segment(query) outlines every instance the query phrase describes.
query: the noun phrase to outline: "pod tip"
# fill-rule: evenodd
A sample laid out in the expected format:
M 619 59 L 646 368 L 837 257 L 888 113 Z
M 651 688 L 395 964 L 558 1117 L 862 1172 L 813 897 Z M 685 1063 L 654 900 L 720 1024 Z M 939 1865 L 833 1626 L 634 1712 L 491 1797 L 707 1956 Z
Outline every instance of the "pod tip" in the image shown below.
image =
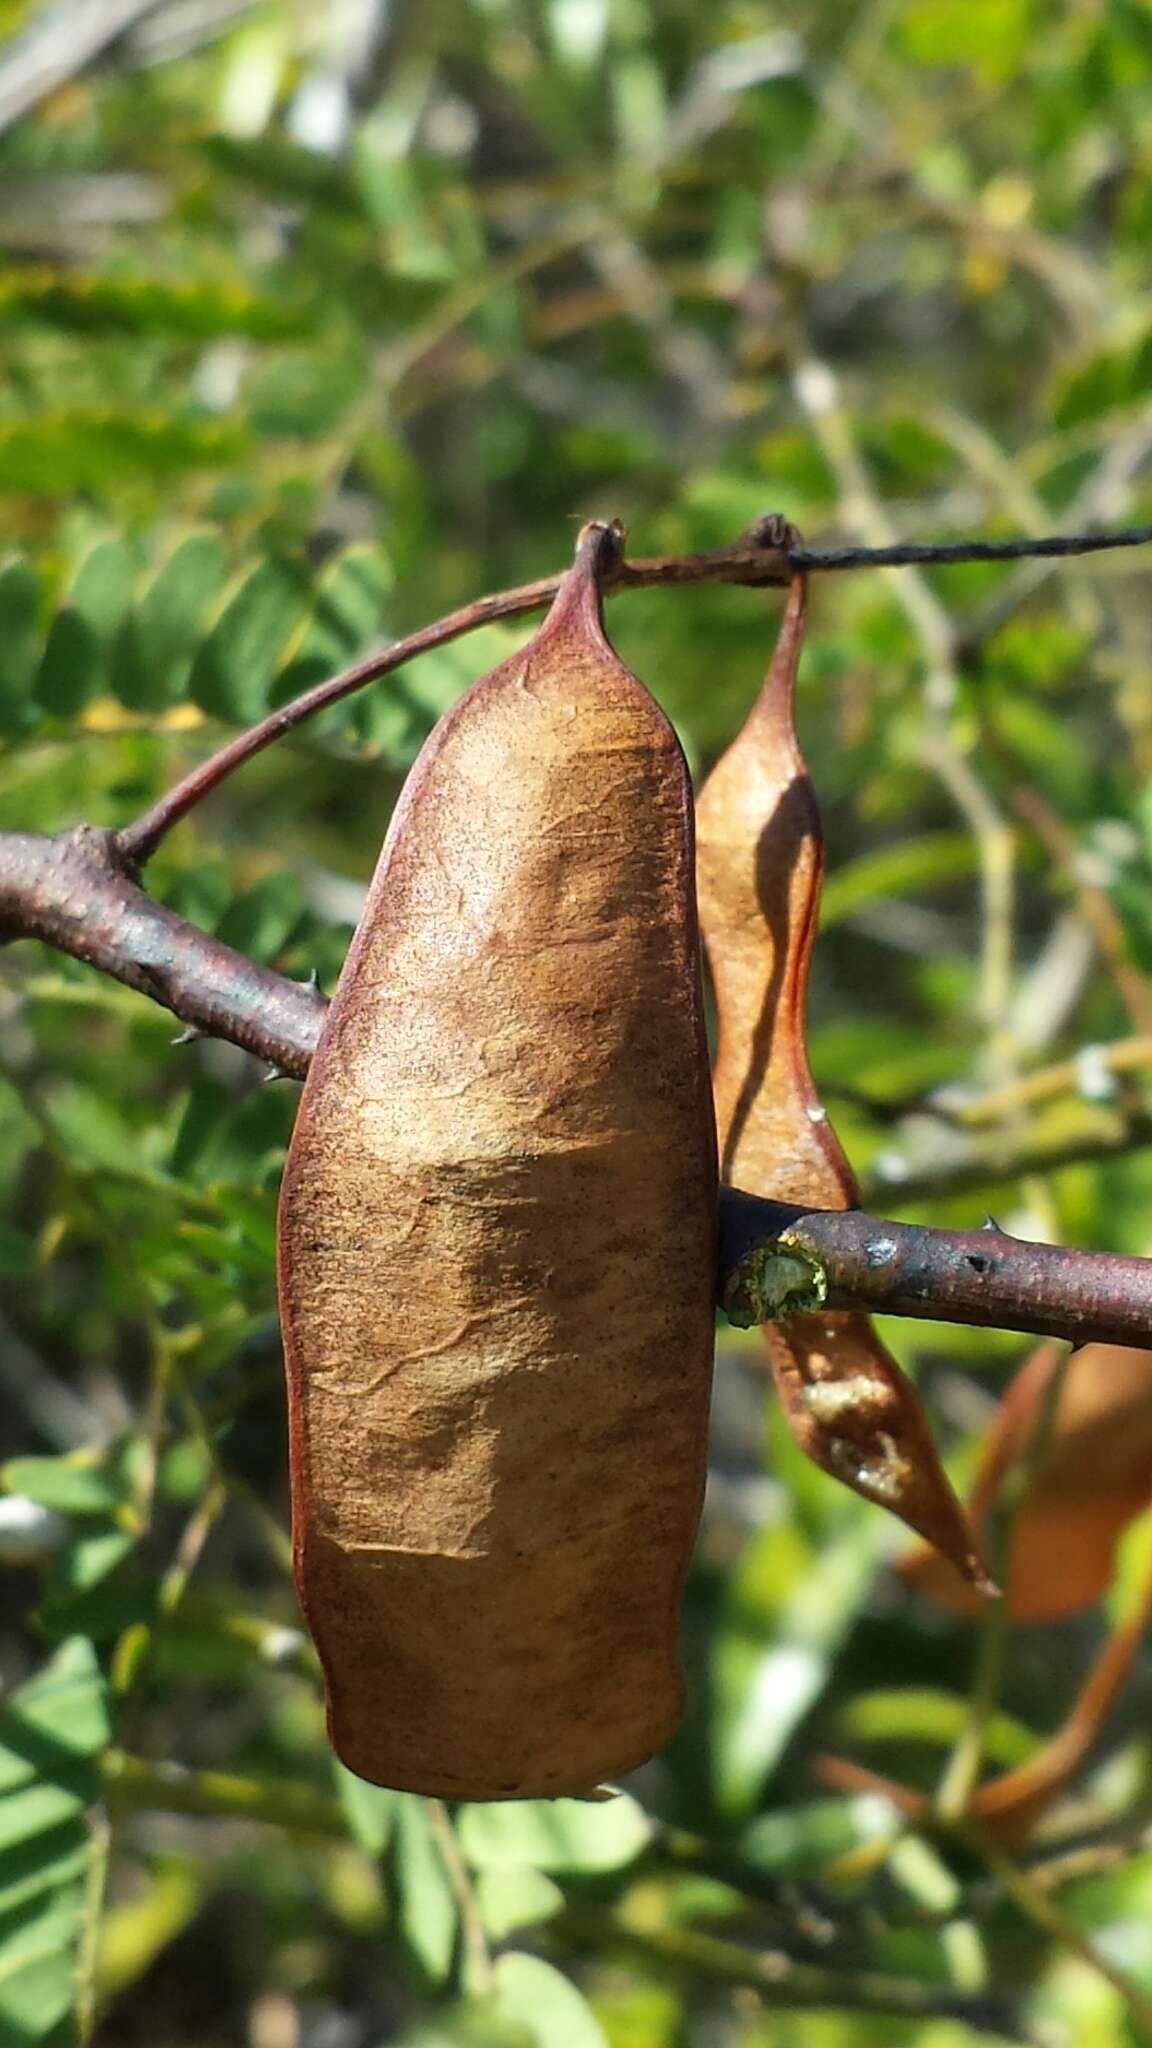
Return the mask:
M 972 1587 L 974 1591 L 984 1599 L 999 1600 L 1003 1598 L 1003 1591 L 999 1584 L 994 1580 L 976 1551 L 971 1549 L 960 1561 L 960 1568 L 964 1577 Z
M 575 562 L 577 566 L 590 565 L 601 578 L 615 570 L 623 560 L 626 530 L 619 519 L 587 521 L 578 532 L 575 550 Z

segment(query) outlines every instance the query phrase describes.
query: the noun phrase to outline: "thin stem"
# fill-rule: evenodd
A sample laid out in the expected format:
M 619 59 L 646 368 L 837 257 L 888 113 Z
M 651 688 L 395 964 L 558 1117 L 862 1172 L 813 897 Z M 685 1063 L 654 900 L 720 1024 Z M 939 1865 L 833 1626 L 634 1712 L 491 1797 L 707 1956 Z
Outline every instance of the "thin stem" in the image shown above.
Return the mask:
M 971 1134 L 950 1132 L 943 1143 L 940 1129 L 909 1132 L 901 1142 L 884 1147 L 861 1176 L 864 1200 L 871 1206 L 901 1204 L 986 1189 L 991 1185 L 1020 1180 L 1029 1174 L 1053 1172 L 1072 1164 L 1123 1156 L 1152 1142 L 1152 1114 L 1139 1105 L 1084 1100 L 1062 1105 L 1058 1113 L 1018 1135 L 1014 1130 L 980 1129 Z M 998 1101 L 1020 1085 L 1013 1081 L 991 1092 L 988 1099 Z
M 1142 418 L 1105 446 L 1104 455 L 1069 509 L 1071 518 L 1089 529 L 1101 519 L 1115 519 L 1130 502 L 1133 483 L 1152 445 L 1152 428 L 1147 408 Z M 1052 572 L 1039 559 L 1024 563 L 965 624 L 958 635 L 955 650 L 957 662 L 965 669 L 978 667 L 984 648 L 993 636 L 1049 578 Z M 1037 549 L 1036 557 L 1052 559 L 1054 551 Z M 1141 528 L 1128 528 L 1128 532 L 1138 534 Z
M 1114 1078 L 1152 1067 L 1152 1035 L 1138 1034 L 1106 1044 L 1089 1044 L 1071 1057 L 1036 1070 L 1004 1086 L 953 1102 L 946 1090 L 924 1104 L 930 1113 L 938 1102 L 948 1121 L 964 1127 L 978 1128 L 999 1123 L 1005 1115 L 1069 1094 L 1098 1098 L 1109 1093 Z
M 466 1995 L 484 1997 L 490 1994 L 493 1983 L 492 1959 L 478 1907 L 472 1878 L 464 1859 L 450 1813 L 444 1802 L 437 1798 L 428 1798 L 425 1802 L 432 1832 L 436 1839 L 457 1907 L 463 1943 L 463 1975 L 462 1989 Z
M 1152 525 L 1109 532 L 1036 537 L 999 542 L 972 540 L 938 543 L 889 542 L 878 547 L 803 548 L 778 515 L 765 515 L 729 546 L 704 553 L 621 562 L 603 584 L 611 592 L 706 582 L 753 586 L 786 585 L 794 568 L 834 571 L 924 563 L 1009 560 L 1030 556 L 1064 556 L 1152 542 Z M 117 836 L 124 863 L 138 872 L 165 836 L 199 802 L 245 762 L 304 721 L 415 658 L 496 620 L 522 617 L 544 607 L 555 596 L 563 572 L 477 599 L 316 685 L 235 738 L 187 776 Z
M 1147 1801 L 1140 1806 L 1090 1829 L 1077 1828 L 1027 1846 L 1013 1867 L 1025 1870 L 1038 1888 L 1052 1892 L 1066 1885 L 1106 1873 L 1152 1847 Z M 940 1927 L 958 1916 L 983 1916 L 999 1902 L 1003 1892 L 997 1876 L 986 1873 L 963 1884 L 953 1902 L 937 1904 L 920 1902 L 885 1909 L 885 1924 L 894 1927 L 906 1926 Z
M 126 870 L 114 833 L 83 825 L 53 837 L 0 832 L 0 939 L 35 937 L 99 969 L 168 1008 L 198 1035 L 221 1036 L 295 1074 L 303 1074 L 326 1006 L 321 993 L 259 966 L 150 899 Z
M 565 571 L 516 588 L 476 599 L 302 693 L 232 741 L 165 794 L 150 810 L 118 834 L 118 847 L 125 865 L 138 872 L 164 837 L 202 799 L 245 762 L 309 718 L 415 658 L 495 621 L 521 617 L 543 608 L 556 596 Z M 787 584 L 790 572 L 785 548 L 793 533 L 776 515 L 767 515 L 729 546 L 702 554 L 618 563 L 604 573 L 603 588 L 612 591 L 704 582 L 760 585 Z
M 1012 2040 L 1023 2039 L 1014 2020 L 1010 2000 L 996 1994 L 976 1995 L 887 1973 L 826 1968 L 795 1960 L 781 1950 L 744 1947 L 690 1927 L 650 1924 L 626 1905 L 614 1911 L 582 1904 L 571 1906 L 554 1927 L 580 1945 L 603 1951 L 623 1950 L 699 1980 L 754 1989 L 764 2007 L 781 2010 L 857 2011 L 921 2017 L 956 2018 Z
M 1152 1997 L 1107 1958 L 1089 1939 L 1053 1897 L 979 1829 L 966 1827 L 961 1832 L 962 1838 L 979 1857 L 1020 1911 L 1047 1935 L 1061 1943 L 1113 1987 L 1123 2001 L 1133 2019 L 1144 2029 L 1152 2032 Z
M 1063 1388 L 1070 1354 L 1064 1355 L 1050 1375 L 1023 1455 L 1016 1463 L 1000 1493 L 984 1541 L 990 1572 L 1006 1597 L 985 1605 L 980 1616 L 975 1674 L 964 1726 L 954 1747 L 937 1792 L 936 1810 L 942 1822 L 960 1821 L 969 1808 L 982 1768 L 988 1724 L 1000 1702 L 1009 1636 L 1011 1597 L 1011 1538 L 1013 1525 L 1049 1442 Z
M 1027 824 L 1068 883 L 1103 965 L 1113 980 L 1134 1032 L 1152 1033 L 1152 994 L 1144 977 L 1129 957 L 1126 930 L 1106 888 L 1090 878 L 1074 836 L 1040 791 L 1021 779 L 1019 762 L 1011 762 L 1017 778 L 1010 799 L 1016 814 Z
M 975 1669 L 964 1726 L 949 1758 L 936 1795 L 935 1808 L 945 1824 L 960 1819 L 967 1810 L 981 1773 L 988 1725 L 1000 1702 L 1009 1632 L 1008 1597 L 983 1603 L 980 1615 Z M 1008 1592 L 1005 1577 L 1007 1548 L 1001 1523 L 992 1542 L 983 1537 L 983 1551 L 994 1582 Z
M 85 1879 L 84 1902 L 75 1979 L 75 2012 L 77 2037 L 81 2048 L 85 2048 L 95 2029 L 97 2014 L 97 1982 L 101 1925 L 113 1844 L 113 1830 L 109 1814 L 98 1806 L 89 1817 L 89 1861 Z
M 1146 524 L 1102 532 L 1087 532 L 996 541 L 964 540 L 953 542 L 912 543 L 895 541 L 885 545 L 820 549 L 798 548 L 789 551 L 788 559 L 792 566 L 821 571 L 890 566 L 955 564 L 985 561 L 991 562 L 1036 558 L 1064 558 L 1112 549 L 1144 545 L 1152 540 L 1152 525 Z
M 930 559 L 897 543 L 887 511 L 877 494 L 834 371 L 826 362 L 813 358 L 798 365 L 794 386 L 837 481 L 846 516 L 870 545 L 869 552 L 906 565 L 890 577 L 891 586 L 919 642 L 924 657 L 923 756 L 970 827 L 979 856 L 983 910 L 979 1010 L 992 1060 L 1001 1079 L 1012 1054 L 1008 1024 L 1011 987 L 1015 893 L 1015 866 L 1013 836 L 952 730 L 952 715 L 959 689 L 953 624 L 932 585 L 910 564 Z
M 107 1751 L 102 1766 L 107 1804 L 114 1813 L 147 1810 L 167 1811 L 212 1818 L 240 1819 L 339 1840 L 348 1840 L 348 1827 L 338 1800 L 301 1783 L 257 1779 L 215 1771 L 192 1771 L 171 1762 L 153 1763 L 117 1750 Z

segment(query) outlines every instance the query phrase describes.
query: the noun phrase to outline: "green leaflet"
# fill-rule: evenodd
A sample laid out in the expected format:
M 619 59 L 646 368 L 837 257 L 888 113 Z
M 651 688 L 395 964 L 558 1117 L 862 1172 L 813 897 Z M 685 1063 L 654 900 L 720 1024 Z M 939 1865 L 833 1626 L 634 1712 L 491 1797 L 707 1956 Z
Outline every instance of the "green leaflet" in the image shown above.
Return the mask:
M 430 1812 L 431 1802 L 413 1795 L 396 1794 L 392 1848 L 391 1881 L 396 1898 L 396 1927 L 421 1976 L 433 1985 L 445 1983 L 450 1973 L 457 1943 L 458 1915 L 454 1894 L 436 1836 Z
M 81 563 L 50 626 L 35 685 L 35 694 L 44 709 L 55 716 L 68 717 L 77 713 L 102 682 L 109 648 L 127 613 L 130 604 L 136 565 L 133 551 L 124 540 L 112 539 L 99 542 Z
M 200 636 L 202 621 L 226 574 L 226 560 L 222 544 L 215 532 L 204 530 L 190 533 L 181 541 L 142 592 L 115 645 L 112 660 L 111 685 L 118 698 L 128 707 L 141 710 L 160 709 L 179 698 L 186 680 L 188 667 Z
M 490 1868 L 524 1865 L 552 1872 L 602 1872 L 623 1869 L 641 1854 L 652 1837 L 652 1825 L 636 1801 L 625 1793 L 601 1802 L 568 1799 L 491 1802 L 464 1807 L 459 1822 L 461 1845 L 468 1860 L 477 1867 Z
M 539 2048 L 608 2048 L 608 2040 L 586 2000 L 566 1976 L 539 1957 L 511 1950 L 496 1961 L 494 2004 L 500 2015 L 525 2023 Z
M 21 1494 L 43 1506 L 72 1514 L 107 1514 L 119 1505 L 123 1497 L 123 1489 L 109 1473 L 90 1465 L 83 1465 L 66 1458 L 23 1457 L 8 1461 L 0 1470 L 0 1480 L 8 1491 Z
M 26 562 L 16 559 L 0 568 L 0 732 L 16 733 L 32 721 L 33 707 L 30 700 L 30 687 L 37 663 L 41 593 L 40 577 Z
M 96 1757 L 110 1737 L 105 1685 L 91 1644 L 81 1637 L 63 1643 L 45 1668 L 12 1695 L 0 1711 L 0 2042 L 13 2045 L 43 2041 L 72 2008 L 77 1950 L 83 1921 L 88 1841 L 83 1813 L 99 1792 Z

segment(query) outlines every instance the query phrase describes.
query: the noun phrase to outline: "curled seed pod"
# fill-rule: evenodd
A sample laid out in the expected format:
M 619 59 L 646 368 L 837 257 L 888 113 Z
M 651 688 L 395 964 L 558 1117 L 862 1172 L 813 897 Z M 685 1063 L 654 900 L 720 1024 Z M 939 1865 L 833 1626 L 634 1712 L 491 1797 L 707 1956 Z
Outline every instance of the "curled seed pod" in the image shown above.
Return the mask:
M 691 793 L 683 757 L 669 723 L 604 638 L 599 577 L 619 551 L 619 528 L 590 525 L 549 615 L 527 647 L 477 683 L 434 729 L 401 795 L 305 1088 L 286 1169 L 280 1211 L 280 1280 L 289 1392 L 297 1588 L 326 1672 L 330 1739 L 350 1769 L 379 1784 L 464 1800 L 579 1792 L 635 1766 L 669 1738 L 682 1708 L 676 1612 L 702 1499 L 713 1335 L 716 1169 L 694 899 Z
M 816 929 L 824 861 L 820 815 L 793 729 L 794 686 L 805 624 L 805 579 L 792 581 L 777 646 L 765 683 L 742 730 L 708 777 L 697 799 L 697 853 L 700 920 L 715 992 L 719 1033 L 713 1080 L 724 1180 L 758 1195 L 821 1209 L 854 1207 L 859 1191 L 812 1083 L 805 1047 L 805 1011 L 809 962 Z M 831 1475 L 898 1515 L 951 1558 L 965 1575 L 987 1588 L 963 1515 L 940 1466 L 928 1427 L 912 1389 L 862 1313 L 822 1311 L 794 1316 L 765 1330 L 770 1362 L 789 1425 L 802 1449 Z
M 1049 1621 L 1081 1609 L 1103 1596 L 1112 1581 L 1116 1545 L 1127 1524 L 1152 1501 L 1152 1352 L 1122 1345 L 1089 1343 L 1065 1361 L 1063 1345 L 1047 1342 L 1035 1348 L 1012 1382 L 993 1416 L 969 1503 L 971 1521 L 979 1531 L 1010 1492 L 1015 1496 L 1008 1535 L 1004 1580 L 1010 1616 L 1017 1621 Z M 901 1576 L 919 1592 L 965 1612 L 974 1606 L 971 1590 L 939 1555 L 918 1548 L 901 1562 Z

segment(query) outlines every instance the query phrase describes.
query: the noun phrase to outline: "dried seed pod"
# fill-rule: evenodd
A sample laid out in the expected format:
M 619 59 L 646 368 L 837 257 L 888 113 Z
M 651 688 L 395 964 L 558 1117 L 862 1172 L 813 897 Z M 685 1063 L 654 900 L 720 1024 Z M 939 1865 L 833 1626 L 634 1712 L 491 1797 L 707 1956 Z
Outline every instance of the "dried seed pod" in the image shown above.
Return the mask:
M 805 1050 L 805 1009 L 809 962 L 816 928 L 824 864 L 820 816 L 793 725 L 794 684 L 805 624 L 805 582 L 797 575 L 790 588 L 776 650 L 762 690 L 742 730 L 708 777 L 697 799 L 697 856 L 700 920 L 715 991 L 719 1032 L 713 1076 L 723 1179 L 758 1195 L 830 1210 L 855 1206 L 859 1192 L 814 1088 Z M 988 1587 L 961 1510 L 943 1473 L 925 1419 L 908 1383 L 862 1313 L 822 1312 L 797 1315 L 765 1331 L 772 1370 L 792 1433 L 810 1458 L 865 1497 L 893 1511 L 947 1554 L 970 1579 Z
M 1089 1605 L 1105 1594 L 1112 1579 L 1116 1545 L 1127 1524 L 1152 1501 L 1152 1352 L 1127 1346 L 1090 1342 L 1064 1363 L 1064 1346 L 1048 1342 L 1036 1347 L 1009 1386 L 993 1417 L 970 1500 L 968 1513 L 979 1531 L 1022 1463 L 1031 1466 L 1008 1533 L 1005 1593 L 1012 1619 L 1020 1621 L 1050 1621 Z M 939 1555 L 919 1548 L 901 1562 L 901 1576 L 918 1591 L 967 1613 L 974 1605 L 971 1590 Z M 1055 1409 L 1045 1414 L 1055 1391 Z
M 598 578 L 619 547 L 619 529 L 591 525 L 547 619 L 527 647 L 477 683 L 434 729 L 404 789 L 311 1067 L 286 1168 L 280 1214 L 281 1303 L 289 1378 L 295 1556 L 299 1594 L 326 1672 L 330 1736 L 343 1761 L 368 1780 L 454 1799 L 580 1792 L 639 1763 L 669 1738 L 681 1709 L 676 1610 L 702 1501 L 713 1333 L 716 1169 L 694 901 L 691 791 L 671 726 L 604 638 Z

